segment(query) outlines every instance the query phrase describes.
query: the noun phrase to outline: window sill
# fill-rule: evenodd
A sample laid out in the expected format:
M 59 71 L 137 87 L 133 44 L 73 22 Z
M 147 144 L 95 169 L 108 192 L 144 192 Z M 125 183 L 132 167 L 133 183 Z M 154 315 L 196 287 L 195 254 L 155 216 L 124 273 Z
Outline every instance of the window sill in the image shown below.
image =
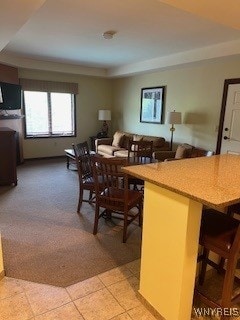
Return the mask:
M 63 138 L 76 137 L 76 134 L 73 134 L 69 135 L 39 135 L 29 136 L 25 136 L 25 139 L 44 139 L 55 138 L 53 139 L 58 138 Z

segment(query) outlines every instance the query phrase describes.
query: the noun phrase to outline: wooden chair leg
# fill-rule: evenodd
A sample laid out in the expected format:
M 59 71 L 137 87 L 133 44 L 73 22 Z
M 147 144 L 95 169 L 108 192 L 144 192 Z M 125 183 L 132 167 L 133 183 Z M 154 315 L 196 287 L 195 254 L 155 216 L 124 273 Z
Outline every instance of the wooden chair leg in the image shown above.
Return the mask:
M 70 157 L 66 156 L 66 164 L 68 170 L 69 168 L 69 158 Z
M 106 218 L 109 220 L 111 220 L 112 216 L 112 214 L 111 210 L 107 209 L 106 210 Z
M 91 189 L 89 192 L 89 200 L 90 202 L 93 196 L 93 191 Z
M 218 265 L 218 269 L 217 270 L 219 274 L 223 269 L 224 267 L 225 259 L 224 258 L 220 258 L 220 260 Z
M 123 233 L 123 243 L 126 243 L 127 237 L 127 229 L 128 219 L 127 221 L 128 216 L 128 212 L 124 212 L 124 218 Z
M 96 203 L 95 210 L 95 216 L 94 225 L 93 234 L 96 235 L 98 230 L 98 226 L 99 214 L 99 209 L 100 209 L 98 205 Z
M 79 200 L 77 210 L 77 211 L 79 214 L 80 210 L 83 200 L 83 188 L 80 188 L 79 191 Z
M 139 206 L 139 225 L 141 228 L 142 225 L 142 221 L 143 219 L 142 214 L 143 210 L 143 206 L 141 203 Z
M 229 308 L 231 307 L 231 303 L 233 288 L 234 284 L 235 272 L 237 264 L 237 259 L 232 259 L 230 257 L 227 261 L 226 271 L 225 274 L 223 286 L 222 295 L 222 304 L 223 308 Z

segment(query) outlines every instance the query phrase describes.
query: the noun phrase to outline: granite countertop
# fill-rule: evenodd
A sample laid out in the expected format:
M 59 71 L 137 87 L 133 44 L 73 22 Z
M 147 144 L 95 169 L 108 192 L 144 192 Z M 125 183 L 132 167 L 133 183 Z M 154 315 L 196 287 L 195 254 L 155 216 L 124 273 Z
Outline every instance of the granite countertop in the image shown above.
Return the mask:
M 232 204 L 240 202 L 240 156 L 236 155 L 224 154 L 226 155 L 217 155 L 209 157 L 203 157 L 179 160 L 180 161 L 173 161 L 131 166 L 124 167 L 123 171 L 131 175 L 142 179 L 164 188 L 185 196 L 212 207 L 226 207 Z

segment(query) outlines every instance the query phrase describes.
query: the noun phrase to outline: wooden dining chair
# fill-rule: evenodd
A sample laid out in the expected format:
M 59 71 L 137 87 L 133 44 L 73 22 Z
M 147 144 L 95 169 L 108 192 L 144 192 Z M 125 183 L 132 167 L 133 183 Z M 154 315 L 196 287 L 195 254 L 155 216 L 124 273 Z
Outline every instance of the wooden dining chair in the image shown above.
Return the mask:
M 132 165 L 136 164 L 136 165 L 140 164 L 144 164 L 151 163 L 153 160 L 153 141 L 143 141 L 145 140 L 136 141 L 130 140 L 128 146 L 128 163 Z M 133 177 L 129 177 L 129 185 L 133 185 L 133 190 L 138 190 L 138 186 L 140 186 L 141 190 L 143 189 L 144 181 L 141 179 Z
M 237 262 L 239 258 L 240 246 L 240 224 L 238 220 L 233 218 L 230 216 L 212 209 L 203 210 L 199 242 L 203 247 L 203 253 L 198 260 L 201 261 L 201 265 L 199 277 L 199 285 L 195 287 L 195 293 L 197 297 L 199 297 L 202 302 L 213 308 L 221 308 L 223 313 L 221 320 L 230 319 L 224 313 L 224 308 L 229 311 L 231 307 L 240 301 L 240 294 L 238 294 L 233 297 L 233 288 L 235 277 L 235 271 L 237 266 Z M 211 266 L 224 274 L 223 287 L 220 301 L 217 301 L 207 295 L 202 293 L 200 289 L 204 282 L 207 266 L 207 265 L 211 265 Z M 210 250 L 226 261 L 226 269 L 211 260 L 209 257 Z
M 77 211 L 79 214 L 82 203 L 83 202 L 93 203 L 94 202 L 95 186 L 93 177 L 92 164 L 90 150 L 87 141 L 84 141 L 84 142 L 76 144 L 77 145 L 72 144 L 74 151 L 76 162 L 78 174 L 79 182 L 79 198 L 78 202 Z M 85 190 L 89 191 L 89 195 L 88 199 L 84 199 L 83 196 L 84 190 Z
M 123 221 L 123 242 L 125 243 L 127 239 L 127 227 L 138 217 L 140 227 L 142 223 L 142 209 L 143 195 L 138 191 L 128 189 L 128 175 L 121 170 L 121 167 L 127 165 L 127 159 L 111 158 L 107 158 L 96 156 L 92 158 L 93 162 L 93 171 L 96 189 L 96 196 L 95 217 L 93 235 L 97 234 L 98 228 L 98 220 L 107 213 L 108 218 L 113 214 L 122 217 Z M 131 210 L 135 208 L 137 210 Z M 105 209 L 102 212 L 101 209 Z M 98 178 L 101 177 L 101 180 Z

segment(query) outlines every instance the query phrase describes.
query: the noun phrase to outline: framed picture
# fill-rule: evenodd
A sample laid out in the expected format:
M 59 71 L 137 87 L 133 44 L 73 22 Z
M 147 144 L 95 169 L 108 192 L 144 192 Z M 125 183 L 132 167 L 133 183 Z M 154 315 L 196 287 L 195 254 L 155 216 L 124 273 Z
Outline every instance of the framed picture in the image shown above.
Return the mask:
M 165 90 L 165 86 L 160 86 L 162 87 L 142 88 L 141 91 L 141 105 L 140 118 L 140 122 L 151 123 L 162 123 L 163 119 L 163 113 Z

